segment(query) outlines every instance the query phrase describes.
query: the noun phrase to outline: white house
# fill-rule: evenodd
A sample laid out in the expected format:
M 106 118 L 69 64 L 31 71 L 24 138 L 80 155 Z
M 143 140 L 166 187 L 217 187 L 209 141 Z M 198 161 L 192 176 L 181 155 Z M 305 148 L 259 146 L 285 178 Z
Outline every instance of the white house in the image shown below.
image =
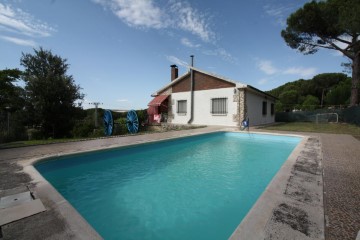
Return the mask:
M 153 94 L 154 99 L 148 104 L 149 121 L 153 123 L 163 121 L 175 124 L 217 125 L 228 126 L 240 126 L 243 120 L 248 118 L 250 122 L 250 126 L 273 123 L 275 115 L 274 109 L 274 105 L 276 98 L 249 85 L 244 84 L 191 67 L 188 72 L 181 76 L 178 76 L 178 69 L 176 65 L 171 65 L 171 82 Z

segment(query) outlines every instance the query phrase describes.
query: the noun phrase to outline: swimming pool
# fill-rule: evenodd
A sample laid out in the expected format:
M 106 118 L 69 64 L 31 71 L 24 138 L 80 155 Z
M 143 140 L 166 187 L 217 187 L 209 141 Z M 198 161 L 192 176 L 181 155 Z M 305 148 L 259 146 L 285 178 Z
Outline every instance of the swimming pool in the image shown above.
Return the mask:
M 284 162 L 301 139 L 297 137 L 222 132 L 155 143 L 62 157 L 38 163 L 35 167 L 82 215 L 105 239 L 227 239 L 244 217 Z

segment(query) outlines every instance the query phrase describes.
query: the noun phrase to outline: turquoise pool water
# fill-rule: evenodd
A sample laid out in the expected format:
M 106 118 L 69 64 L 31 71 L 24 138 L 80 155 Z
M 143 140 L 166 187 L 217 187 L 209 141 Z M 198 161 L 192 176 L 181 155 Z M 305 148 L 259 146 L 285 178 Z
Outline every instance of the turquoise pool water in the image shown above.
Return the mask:
M 82 215 L 98 232 L 104 239 L 227 239 L 251 208 L 273 177 L 302 138 L 254 134 L 222 132 L 130 147 L 61 157 L 36 164 L 36 168 Z

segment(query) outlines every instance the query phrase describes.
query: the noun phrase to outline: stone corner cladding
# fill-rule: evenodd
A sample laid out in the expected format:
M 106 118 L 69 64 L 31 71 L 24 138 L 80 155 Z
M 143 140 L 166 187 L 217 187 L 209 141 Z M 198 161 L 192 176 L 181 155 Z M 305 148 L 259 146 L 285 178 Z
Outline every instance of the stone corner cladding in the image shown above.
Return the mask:
M 233 117 L 233 121 L 238 123 L 238 125 L 240 125 L 242 120 L 245 119 L 246 111 L 246 96 L 245 89 L 239 89 L 238 94 L 235 94 L 233 97 L 233 101 L 236 102 L 237 102 L 237 110 Z
M 240 125 L 242 120 L 245 118 L 246 110 L 246 103 L 245 90 L 243 89 L 239 89 L 238 94 L 234 94 L 233 97 L 233 102 L 237 102 L 237 109 L 236 114 L 233 114 L 233 120 L 235 123 L 236 121 L 238 126 Z

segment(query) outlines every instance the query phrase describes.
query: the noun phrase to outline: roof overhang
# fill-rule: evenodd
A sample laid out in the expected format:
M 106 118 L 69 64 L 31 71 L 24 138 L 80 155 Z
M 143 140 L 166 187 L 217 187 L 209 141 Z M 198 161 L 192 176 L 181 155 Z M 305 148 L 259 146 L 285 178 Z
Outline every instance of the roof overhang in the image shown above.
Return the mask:
M 278 98 L 260 90 L 250 85 L 246 85 L 246 88 L 253 92 L 258 93 L 256 94 L 262 95 L 266 97 L 272 98 L 273 100 L 277 100 Z
M 170 96 L 168 95 L 159 95 L 157 96 L 153 99 L 153 100 L 149 102 L 148 106 L 161 106 L 164 101 Z
M 184 74 L 175 79 L 156 92 L 151 95 L 152 97 L 156 97 L 157 96 L 161 93 L 163 92 L 170 87 L 180 81 L 187 76 L 190 75 L 190 72 L 188 72 Z
M 188 72 L 177 78 L 172 81 L 156 92 L 151 95 L 153 97 L 161 96 L 163 95 L 158 95 L 164 92 L 173 85 L 181 81 L 186 77 L 190 75 L 191 70 L 202 73 L 206 75 L 211 76 L 226 82 L 230 83 L 235 84 L 235 88 L 242 89 L 248 89 L 253 92 L 273 99 L 276 100 L 277 98 L 252 86 L 251 85 L 247 85 L 230 79 L 216 74 L 208 72 L 192 67 L 190 67 Z

